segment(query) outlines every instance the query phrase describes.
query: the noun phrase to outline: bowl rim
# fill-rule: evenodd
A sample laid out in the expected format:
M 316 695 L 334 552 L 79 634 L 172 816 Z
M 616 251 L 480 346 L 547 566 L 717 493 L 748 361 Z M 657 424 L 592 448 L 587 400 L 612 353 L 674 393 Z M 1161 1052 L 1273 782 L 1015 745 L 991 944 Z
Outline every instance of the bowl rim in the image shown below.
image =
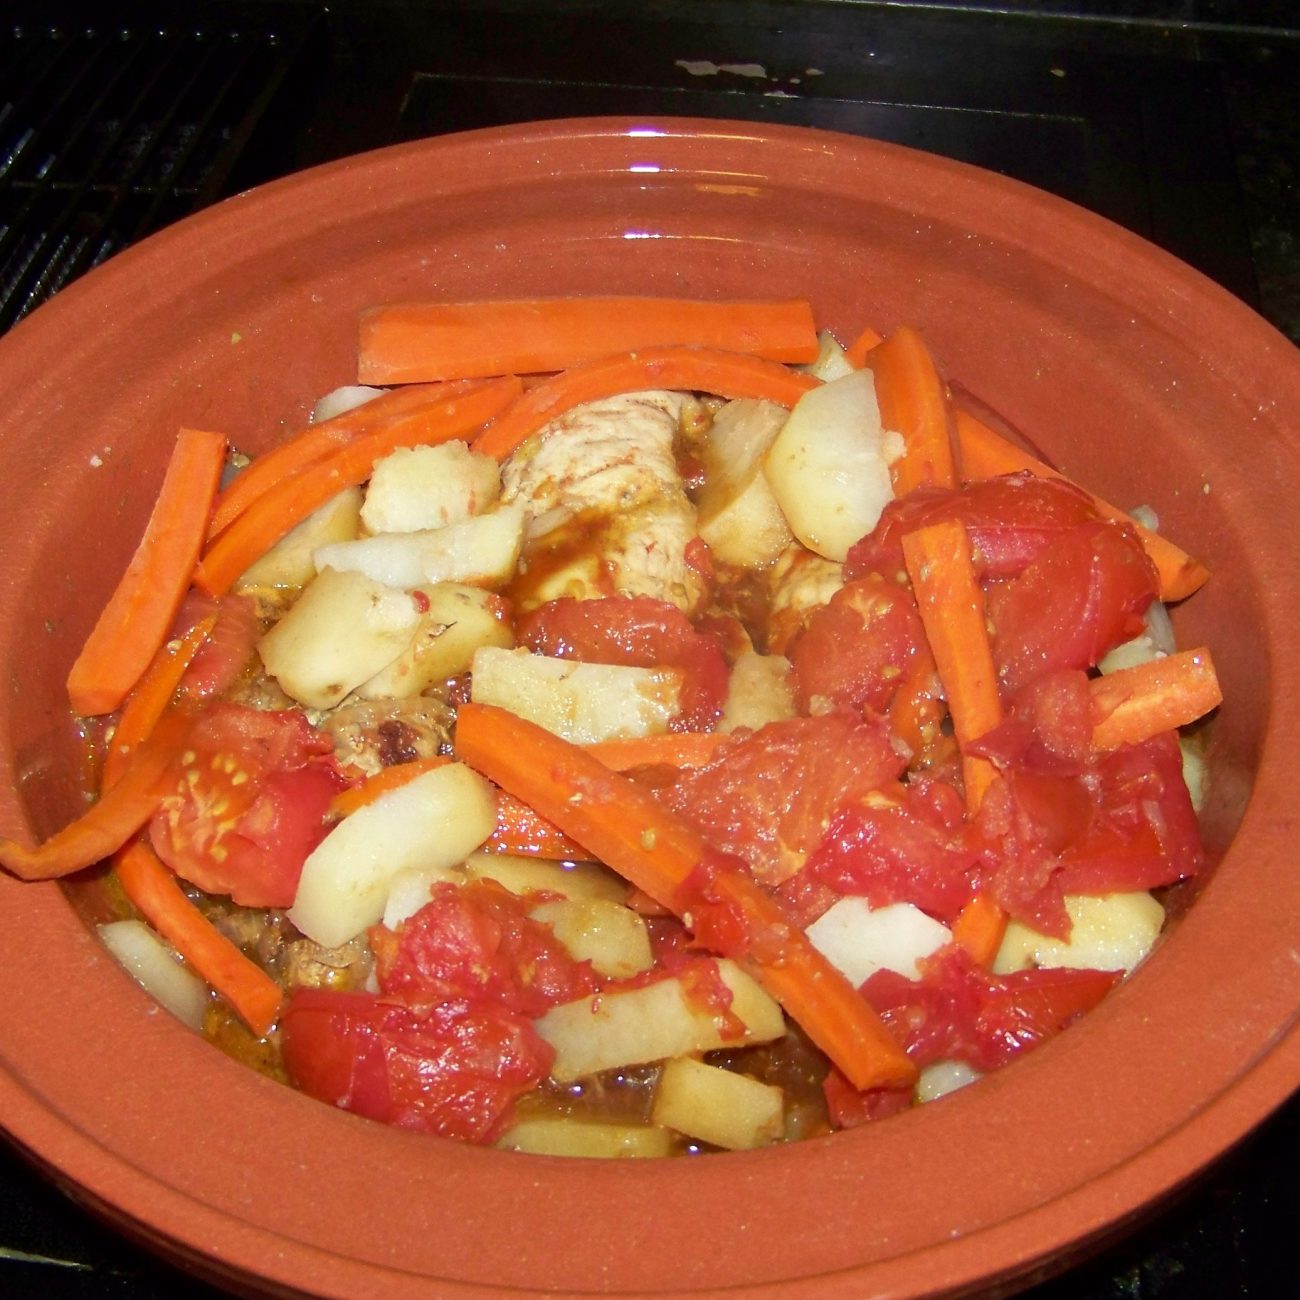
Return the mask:
M 1078 236 L 1063 261 L 1081 277 L 1105 255 L 1150 277 L 1133 288 L 1145 313 L 1168 317 L 1173 304 L 1204 310 L 1232 324 L 1231 359 L 1259 349 L 1278 367 L 1277 386 L 1300 396 L 1300 355 L 1272 327 L 1200 274 L 1102 218 L 1012 180 L 899 146 L 819 130 L 657 116 L 642 118 L 564 119 L 421 140 L 323 165 L 227 200 L 128 250 L 66 290 L 0 341 L 7 374 L 0 391 L 32 377 L 48 337 L 110 318 L 113 299 L 180 254 L 204 264 L 239 242 L 250 221 L 265 228 L 300 203 L 321 217 L 336 184 L 346 181 L 358 207 L 344 218 L 354 223 L 404 192 L 400 188 L 432 164 L 467 169 L 476 158 L 516 166 L 530 153 L 549 166 L 550 181 L 623 174 L 635 140 L 652 139 L 685 177 L 708 157 L 735 156 L 761 176 L 760 154 L 822 176 L 830 158 L 872 162 L 897 171 L 930 203 L 947 200 L 965 212 L 990 192 L 1022 218 L 1035 211 Z M 856 1292 L 869 1281 L 882 1295 L 914 1293 L 918 1252 L 925 1255 L 925 1290 L 934 1292 L 1017 1276 L 1064 1250 L 1077 1251 L 1178 1186 L 1245 1135 L 1300 1085 L 1300 998 L 1292 998 L 1289 1020 L 1270 1008 L 1266 1037 L 1228 1083 L 1141 1148 L 1046 1202 L 904 1253 L 874 1258 L 831 1273 L 810 1271 L 743 1284 L 747 1294 L 818 1295 Z M 394 1262 L 389 1268 L 248 1222 L 230 1208 L 249 1190 L 239 1178 L 226 1187 L 224 1208 L 158 1177 L 156 1159 L 140 1161 L 71 1114 L 53 1110 L 0 1040 L 0 1110 L 10 1137 L 103 1214 L 195 1267 L 226 1279 L 342 1294 L 381 1276 L 393 1295 L 414 1294 L 430 1282 Z M 65 953 L 98 970 L 93 938 L 68 929 L 64 897 L 55 886 L 17 886 L 6 878 L 0 884 L 16 920 L 56 929 Z M 323 1111 L 303 1118 L 310 1103 L 253 1076 L 238 1079 L 222 1066 L 212 1068 L 243 1101 L 355 1141 L 357 1120 Z M 1106 1026 L 1083 1023 L 1040 1056 L 1017 1065 L 1016 1090 L 1040 1099 L 1065 1062 L 1085 1052 Z M 446 1151 L 439 1156 L 473 1188 L 488 1185 L 487 1168 L 527 1159 L 550 1180 L 568 1180 L 574 1163 L 493 1152 Z M 1276 792 L 1249 805 L 1237 838 L 1268 839 L 1277 858 L 1285 805 Z M 149 1057 L 199 1059 L 180 1025 L 153 1019 L 145 1028 Z M 739 1159 L 783 1177 L 792 1158 L 833 1151 L 825 1142 L 799 1149 L 711 1158 L 730 1171 Z M 1295 706 L 1281 701 L 1271 710 L 1264 748 L 1275 753 L 1297 719 Z M 851 1164 L 877 1143 L 870 1135 L 840 1134 L 837 1178 L 852 1178 Z M 508 1294 L 511 1287 L 437 1277 L 446 1295 Z M 115 985 L 95 998 L 95 1006 L 140 1009 L 136 990 Z M 611 1197 L 627 1194 L 628 1170 L 590 1171 Z M 942 1102 L 946 1114 L 962 1116 L 987 1109 L 969 1094 Z M 636 1179 L 670 1187 L 686 1172 L 638 1170 Z M 425 1139 L 371 1134 L 386 1153 Z M 1210 889 L 1205 914 L 1187 919 L 1200 932 L 1214 921 Z M 1146 987 L 1135 981 L 1115 996 L 1128 1007 Z M 16 810 L 8 790 L 0 814 L 12 833 Z M 1275 659 L 1269 664 L 1279 684 L 1298 675 Z M 1172 943 L 1150 965 L 1173 968 Z M 708 1294 L 730 1289 L 703 1282 L 683 1288 Z M 900 1133 L 918 1122 L 911 1114 L 894 1121 Z M 1067 1219 L 1078 1226 L 1063 1239 L 1060 1225 Z M 126 1199 L 135 1207 L 125 1221 L 119 1204 Z M 1002 232 L 1013 247 L 1021 237 Z

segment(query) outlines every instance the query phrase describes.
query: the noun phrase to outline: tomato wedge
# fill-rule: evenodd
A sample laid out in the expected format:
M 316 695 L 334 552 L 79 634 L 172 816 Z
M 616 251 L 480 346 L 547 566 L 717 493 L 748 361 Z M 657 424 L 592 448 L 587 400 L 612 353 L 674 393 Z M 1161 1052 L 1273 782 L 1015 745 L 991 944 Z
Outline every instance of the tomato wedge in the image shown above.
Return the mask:
M 209 893 L 228 895 L 238 904 L 255 907 L 287 907 L 293 902 L 303 862 L 327 832 L 326 812 L 333 797 L 348 784 L 333 759 L 333 743 L 296 711 L 263 711 L 220 700 L 207 705 L 197 717 L 187 745 L 179 759 L 176 783 L 150 824 L 150 837 L 157 853 L 176 874 Z

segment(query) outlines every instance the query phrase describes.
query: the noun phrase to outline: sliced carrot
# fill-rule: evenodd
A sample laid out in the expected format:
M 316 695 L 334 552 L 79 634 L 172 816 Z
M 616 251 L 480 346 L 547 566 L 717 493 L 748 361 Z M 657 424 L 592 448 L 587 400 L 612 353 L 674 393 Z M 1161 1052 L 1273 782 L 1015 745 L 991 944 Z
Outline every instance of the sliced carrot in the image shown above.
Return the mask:
M 1139 742 L 1195 721 L 1222 703 L 1222 694 L 1209 650 L 1205 647 L 1185 651 L 1099 676 L 1090 684 L 1095 721 L 1093 733 L 1093 748 L 1104 751 Z
M 818 355 L 818 339 L 811 306 L 805 301 L 703 301 L 666 298 L 598 296 L 463 302 L 411 302 L 377 307 L 361 315 L 357 381 L 364 384 L 389 384 L 563 370 L 614 354 L 649 348 L 692 345 L 745 353 L 780 362 L 807 363 Z
M 958 408 L 954 417 L 964 476 L 969 482 L 1027 470 L 1042 477 L 1073 481 L 999 434 L 968 411 Z M 1129 523 L 1135 528 L 1148 555 L 1158 571 L 1160 599 L 1167 602 L 1181 600 L 1201 587 L 1211 575 L 1205 566 L 1159 534 L 1147 528 L 1121 510 L 1089 492 L 1096 508 L 1108 517 Z
M 992 965 L 1005 935 L 1008 918 L 1004 910 L 987 894 L 979 893 L 965 906 L 954 924 L 952 932 L 954 941 L 978 964 L 985 967 Z
M 450 763 L 451 759 L 445 755 L 435 755 L 383 768 L 378 772 L 369 776 L 359 785 L 342 790 L 331 801 L 326 812 L 331 816 L 342 818 L 373 802 L 385 793 L 399 788 L 417 776 Z
M 190 719 L 175 711 L 164 715 L 147 740 L 133 752 L 118 780 L 81 816 L 33 850 L 8 839 L 0 839 L 0 865 L 24 880 L 45 880 L 69 875 L 106 859 L 125 844 L 157 810 L 165 794 L 174 787 L 173 761 L 189 732 Z
M 702 766 L 712 760 L 720 746 L 729 739 L 728 734 L 719 732 L 672 732 L 638 738 L 597 742 L 583 747 L 613 770 L 624 772 L 637 767 L 660 765 L 681 768 Z
M 926 634 L 952 718 L 954 733 L 960 748 L 967 810 L 973 815 L 997 773 L 990 760 L 966 753 L 969 744 L 998 724 L 1002 716 L 992 652 L 987 631 L 984 598 L 974 569 L 969 538 L 960 520 L 944 520 L 903 536 L 904 558 Z
M 502 461 L 535 431 L 576 405 L 625 393 L 657 388 L 705 392 L 729 398 L 762 398 L 790 408 L 803 393 L 819 385 L 819 380 L 775 362 L 748 355 L 708 348 L 666 347 L 609 357 L 565 371 L 530 389 L 475 440 L 474 449 Z
M 883 341 L 883 337 L 871 327 L 866 327 L 845 350 L 846 359 L 857 369 L 861 369 L 867 365 L 867 355 Z
M 482 845 L 486 852 L 507 853 L 558 861 L 577 861 L 589 858 L 587 850 L 521 800 L 503 790 L 497 793 L 497 823 L 492 836 Z
M 954 447 L 951 410 L 945 386 L 922 336 L 909 326 L 901 326 L 865 355 L 864 362 L 874 375 L 882 424 L 903 436 L 904 455 L 890 467 L 896 496 L 902 496 L 921 485 L 956 487 L 959 483 Z
M 991 761 L 965 752 L 968 744 L 998 724 L 1002 715 L 982 593 L 973 565 L 969 538 L 961 521 L 953 520 L 931 525 L 903 536 L 903 552 L 925 631 L 947 702 L 961 756 L 967 815 L 976 813 L 989 787 L 999 778 Z M 996 954 L 1006 925 L 1006 915 L 996 902 L 982 893 L 967 904 L 954 926 L 954 938 L 979 964 L 988 965 Z
M 220 434 L 191 429 L 181 429 L 143 537 L 122 577 L 70 671 L 67 686 L 73 710 L 84 716 L 102 715 L 118 708 L 153 659 L 173 623 L 203 543 L 226 452 L 226 439 Z
M 119 779 L 132 752 L 148 737 L 170 703 L 188 667 L 215 625 L 216 615 L 211 615 L 198 623 L 183 637 L 162 647 L 124 705 L 105 756 L 102 785 L 105 789 Z
M 350 442 L 273 487 L 251 504 L 208 548 L 194 574 L 194 583 L 209 595 L 223 596 L 246 569 L 292 528 L 344 488 L 360 484 L 370 477 L 375 462 L 400 447 L 444 442 L 470 435 L 516 398 L 522 387 L 516 378 L 486 381 L 440 401 L 428 421 L 420 420 L 415 427 L 402 420 Z
M 659 803 L 649 791 L 613 771 L 588 752 L 507 711 L 489 705 L 462 705 L 455 734 L 458 756 L 545 817 L 639 889 L 686 920 L 697 898 L 698 873 L 719 858 L 693 828 Z M 817 951 L 774 899 L 746 874 L 721 868 L 712 874 L 711 896 L 744 917 L 748 933 L 773 937 L 772 953 L 754 952 L 739 959 L 858 1088 L 905 1085 L 915 1080 L 916 1070 L 874 1011 L 840 972 Z
M 124 892 L 151 925 L 232 1007 L 253 1032 L 261 1038 L 272 1028 L 279 1010 L 282 993 L 276 982 L 215 928 L 183 892 L 172 875 L 144 840 L 136 840 L 117 855 L 114 866 Z
M 390 427 L 394 421 L 417 423 L 429 417 L 430 408 L 448 395 L 445 384 L 413 385 L 385 393 L 357 407 L 302 430 L 250 462 L 218 497 L 208 532 L 208 538 L 215 537 L 256 500 L 283 480 L 357 438 L 371 433 L 381 426 Z

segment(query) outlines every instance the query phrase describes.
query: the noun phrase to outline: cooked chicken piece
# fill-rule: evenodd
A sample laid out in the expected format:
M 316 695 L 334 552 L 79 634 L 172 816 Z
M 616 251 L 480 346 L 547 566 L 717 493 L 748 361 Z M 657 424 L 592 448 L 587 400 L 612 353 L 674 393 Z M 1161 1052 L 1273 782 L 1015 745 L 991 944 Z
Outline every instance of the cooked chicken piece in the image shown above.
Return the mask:
M 674 443 L 686 398 L 676 392 L 648 391 L 587 403 L 552 421 L 515 452 L 503 465 L 503 501 L 522 504 L 526 512 L 525 540 L 519 575 L 508 594 L 522 612 L 560 596 L 644 595 L 667 601 L 690 613 L 704 597 L 704 580 L 686 562 L 687 545 L 697 536 L 695 509 L 687 497 L 674 455 Z
M 823 558 L 797 544 L 788 549 L 779 557 L 769 573 L 771 592 L 766 640 L 766 648 L 769 654 L 785 654 L 797 634 L 802 630 L 813 611 L 825 604 L 844 584 L 842 565 Z
M 331 988 L 343 990 L 359 990 L 365 987 L 373 962 L 367 936 L 363 934 L 337 947 L 325 948 L 306 938 L 297 939 L 286 943 L 280 956 L 279 973 L 284 987 L 289 991 L 298 988 Z
M 348 702 L 319 716 L 317 724 L 333 738 L 338 761 L 353 764 L 370 775 L 386 767 L 420 758 L 431 757 L 449 748 L 454 712 L 446 701 L 429 695 L 408 698 L 363 700 Z
M 368 943 L 364 935 L 336 948 L 325 948 L 302 936 L 289 921 L 283 911 L 246 908 L 233 903 L 228 899 L 196 894 L 196 901 L 212 923 L 258 965 L 269 972 L 288 990 L 301 987 L 324 987 L 359 990 L 365 985 L 373 965 Z

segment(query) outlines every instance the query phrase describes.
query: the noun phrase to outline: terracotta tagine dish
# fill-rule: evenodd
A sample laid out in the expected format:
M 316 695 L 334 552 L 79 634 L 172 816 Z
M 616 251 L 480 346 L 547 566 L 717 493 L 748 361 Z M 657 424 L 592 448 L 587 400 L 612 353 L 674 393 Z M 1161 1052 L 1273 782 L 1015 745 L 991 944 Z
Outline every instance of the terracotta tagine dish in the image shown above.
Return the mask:
M 219 431 L 251 455 L 305 424 L 316 397 L 357 381 L 357 321 L 364 309 L 387 302 L 593 295 L 810 300 L 819 324 L 847 344 L 864 327 L 918 329 L 952 391 L 1107 502 L 1154 510 L 1161 531 L 1209 568 L 1209 581 L 1170 611 L 1179 646 L 1211 646 L 1224 702 L 1203 725 L 1205 869 L 1164 898 L 1169 920 L 1149 957 L 1093 1011 L 1024 1058 L 934 1102 L 825 1137 L 682 1159 L 602 1160 L 526 1154 L 412 1133 L 325 1105 L 236 1061 L 161 1008 L 122 971 L 94 933 L 110 902 L 101 874 L 28 884 L 0 872 L 0 1125 L 59 1186 L 124 1232 L 212 1282 L 247 1294 L 913 1296 L 1015 1289 L 1068 1267 L 1196 1176 L 1290 1096 L 1300 1081 L 1300 875 L 1294 870 L 1292 739 L 1300 729 L 1300 598 L 1293 500 L 1300 473 L 1300 354 L 1278 332 L 1199 274 L 1104 220 L 1020 184 L 928 155 L 842 135 L 713 121 L 561 121 L 431 139 L 324 166 L 237 197 L 157 235 L 75 283 L 0 341 L 0 483 L 7 526 L 0 544 L 0 835 L 32 845 L 84 812 L 88 777 L 65 686 L 70 666 L 139 540 L 179 427 Z

